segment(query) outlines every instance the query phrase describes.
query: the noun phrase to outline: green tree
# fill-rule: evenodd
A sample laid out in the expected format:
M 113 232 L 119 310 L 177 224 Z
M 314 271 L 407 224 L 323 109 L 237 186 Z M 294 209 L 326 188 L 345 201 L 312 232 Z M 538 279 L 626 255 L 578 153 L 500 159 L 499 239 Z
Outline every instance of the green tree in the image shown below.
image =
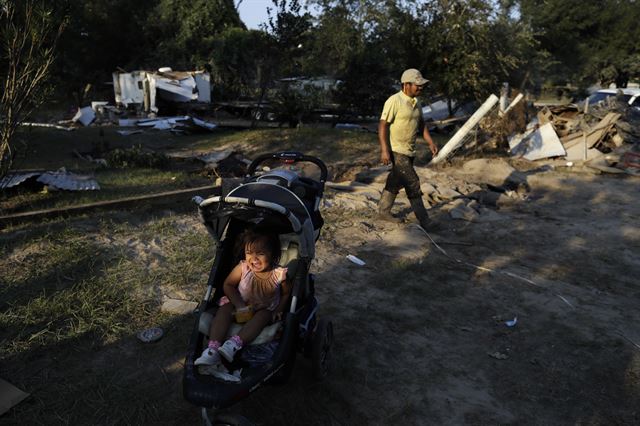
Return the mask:
M 277 49 L 279 61 L 279 74 L 283 76 L 299 75 L 302 69 L 302 59 L 308 49 L 307 44 L 309 40 L 311 25 L 311 15 L 307 12 L 303 12 L 299 0 L 272 0 L 274 8 L 267 8 L 268 18 L 268 23 L 262 27 L 273 39 Z
M 640 19 L 640 4 L 632 0 L 607 0 L 605 4 L 605 10 L 601 10 L 601 21 L 597 28 L 596 37 L 592 42 L 585 61 L 587 65 L 581 76 L 584 82 L 597 80 L 604 85 L 615 83 L 617 87 L 626 87 L 630 79 L 640 78 L 640 47 L 637 42 L 640 38 L 640 27 L 638 23 Z
M 353 54 L 349 59 L 346 70 L 340 76 L 341 83 L 334 97 L 345 113 L 357 115 L 362 114 L 369 115 L 379 113 L 386 98 L 392 94 L 395 89 L 394 84 L 398 79 L 397 75 L 399 71 L 388 62 L 383 50 L 376 43 L 366 43 L 363 48 Z
M 233 99 L 243 94 L 257 95 L 252 92 L 255 88 L 259 88 L 258 97 L 262 88 L 267 88 L 275 76 L 274 72 L 277 68 L 277 50 L 273 39 L 263 31 L 249 30 L 238 28 L 229 28 L 219 35 L 213 44 L 212 57 L 212 78 L 219 95 L 227 99 Z
M 151 12 L 156 0 L 139 0 L 135 2 L 124 0 L 87 0 L 83 1 L 53 0 L 57 10 L 64 10 L 69 19 L 68 27 L 60 39 L 58 50 L 59 59 L 53 72 L 59 89 L 69 98 L 75 97 L 76 103 L 83 103 L 81 94 L 88 83 L 96 88 L 110 94 L 102 84 L 105 80 L 110 80 L 111 73 L 119 67 L 126 68 L 130 66 L 139 67 L 148 53 L 145 47 L 145 34 L 141 29 L 148 16 L 152 16 Z
M 403 64 L 398 65 L 394 58 L 400 56 L 395 48 L 401 44 L 393 42 L 389 36 L 395 34 L 396 27 L 389 23 L 389 8 L 394 8 L 393 2 L 386 2 L 378 0 L 319 0 L 314 3 L 322 10 L 317 20 L 318 24 L 313 31 L 314 43 L 311 55 L 316 58 L 313 69 L 321 71 L 342 81 L 333 97 L 344 112 L 350 114 L 377 114 L 385 99 L 395 90 L 394 83 Z
M 625 86 L 629 78 L 640 77 L 639 48 L 636 42 L 640 37 L 640 28 L 637 23 L 640 18 L 640 8 L 636 0 L 549 0 L 542 2 L 531 0 L 519 0 L 518 4 L 523 20 L 527 21 L 536 33 L 536 38 L 553 59 L 548 76 L 554 83 L 581 82 L 586 85 L 599 81 L 603 84 L 615 82 L 620 86 Z
M 219 35 L 230 28 L 245 28 L 234 5 L 233 0 L 161 0 L 146 21 L 145 32 L 147 39 L 147 50 L 151 52 L 146 63 L 153 63 L 155 67 L 168 65 L 176 69 L 185 69 L 200 68 L 211 63 L 211 58 L 215 42 Z
M 364 45 L 362 36 L 358 29 L 358 23 L 345 5 L 339 5 L 322 12 L 317 20 L 317 24 L 313 29 L 309 47 L 305 49 L 304 72 L 308 74 L 320 74 L 335 77 L 345 75 L 354 55 L 361 51 Z
M 19 4 L 9 1 L 0 1 L 0 37 L 1 45 L 0 74 L 3 83 L 0 101 L 0 177 L 4 176 L 10 168 L 13 160 L 12 144 L 16 128 L 46 99 L 47 83 L 55 56 L 56 44 L 64 28 L 64 22 L 56 21 L 55 16 L 44 1 L 27 0 Z

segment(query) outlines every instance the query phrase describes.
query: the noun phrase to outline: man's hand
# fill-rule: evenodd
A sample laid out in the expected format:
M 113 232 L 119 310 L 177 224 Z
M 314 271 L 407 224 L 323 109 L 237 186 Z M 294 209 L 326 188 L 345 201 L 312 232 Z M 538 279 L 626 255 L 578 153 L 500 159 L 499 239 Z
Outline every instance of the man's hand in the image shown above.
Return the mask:
M 438 152 L 438 148 L 436 144 L 435 146 L 435 143 L 431 143 L 429 146 L 430 149 L 433 157 L 435 157 L 436 156 Z
M 389 153 L 389 152 L 384 151 L 382 152 L 381 153 L 381 161 L 383 165 L 389 165 L 391 162 L 391 157 Z

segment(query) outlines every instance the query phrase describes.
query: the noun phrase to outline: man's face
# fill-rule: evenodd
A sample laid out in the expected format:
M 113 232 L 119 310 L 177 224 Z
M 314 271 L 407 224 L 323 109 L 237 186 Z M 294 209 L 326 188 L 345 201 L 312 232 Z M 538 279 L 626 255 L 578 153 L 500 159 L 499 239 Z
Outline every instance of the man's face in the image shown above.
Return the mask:
M 416 97 L 420 95 L 423 89 L 424 85 L 418 85 L 414 83 L 406 83 L 406 89 L 405 93 L 409 96 L 412 97 Z

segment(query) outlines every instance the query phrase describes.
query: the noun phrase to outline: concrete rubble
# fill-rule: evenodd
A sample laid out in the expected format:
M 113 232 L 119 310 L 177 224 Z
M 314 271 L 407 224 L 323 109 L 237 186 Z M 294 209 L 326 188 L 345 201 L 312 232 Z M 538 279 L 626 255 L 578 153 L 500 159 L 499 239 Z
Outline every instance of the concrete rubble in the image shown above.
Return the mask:
M 441 215 L 440 220 L 445 215 L 452 221 L 479 223 L 508 220 L 508 216 L 499 212 L 500 207 L 529 199 L 529 186 L 527 182 L 527 172 L 517 171 L 503 159 L 488 159 L 482 158 L 468 161 L 455 170 L 438 171 L 425 167 L 414 167 L 420 178 L 424 201 Z M 361 172 L 355 180 L 348 182 L 327 182 L 324 201 L 324 208 L 335 208 L 351 210 L 367 209 L 377 211 L 379 199 L 385 183 L 386 173 L 378 173 L 379 168 L 375 167 L 369 173 Z M 395 202 L 394 210 L 411 220 L 412 216 L 410 205 L 402 190 Z M 543 173 L 553 169 L 549 167 L 539 167 L 529 173 Z

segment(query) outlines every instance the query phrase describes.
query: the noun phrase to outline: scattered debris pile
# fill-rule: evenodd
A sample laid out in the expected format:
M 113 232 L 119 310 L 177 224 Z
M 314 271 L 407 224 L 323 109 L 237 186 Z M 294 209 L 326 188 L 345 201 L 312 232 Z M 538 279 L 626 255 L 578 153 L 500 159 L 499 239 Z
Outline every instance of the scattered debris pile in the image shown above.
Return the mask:
M 209 74 L 204 71 L 174 71 L 167 66 L 156 71 L 135 71 L 130 73 L 119 71 L 113 73 L 115 105 L 110 105 L 109 101 L 92 101 L 91 105 L 78 108 L 71 120 L 61 120 L 56 123 L 22 123 L 22 125 L 38 127 L 48 127 L 64 130 L 73 130 L 79 126 L 104 125 L 118 124 L 122 126 L 134 126 L 137 122 L 140 127 L 150 127 L 155 129 L 168 130 L 178 133 L 189 133 L 213 130 L 217 125 L 196 118 L 186 117 L 155 117 L 158 112 L 173 114 L 179 105 L 183 105 L 179 110 L 194 111 L 208 111 L 211 103 L 211 87 Z M 133 110 L 137 117 L 145 117 L 145 119 L 122 120 Z M 161 101 L 168 108 L 160 110 L 156 104 Z M 126 130 L 119 133 L 126 136 L 135 132 Z M 134 123 L 123 125 L 122 121 Z
M 164 117 L 141 119 L 123 119 L 119 120 L 119 125 L 123 127 L 136 126 L 139 128 L 150 128 L 158 130 L 169 130 L 174 133 L 179 134 L 189 134 L 206 132 L 210 132 L 217 128 L 217 125 L 194 117 L 186 116 L 178 117 Z M 120 131 L 119 134 L 128 135 L 141 132 L 141 129 L 133 131 Z
M 640 112 L 614 100 L 600 104 L 588 112 L 581 111 L 574 105 L 543 107 L 534 119 L 529 122 L 525 131 L 509 137 L 509 148 L 512 155 L 532 161 L 550 158 L 563 158 L 568 166 L 579 164 L 610 173 L 621 173 L 640 174 L 639 147 L 637 143 L 640 139 Z
M 492 152 L 500 155 L 507 147 L 512 156 L 532 161 L 547 159 L 562 159 L 565 166 L 580 165 L 608 173 L 625 173 L 640 175 L 640 109 L 632 106 L 617 97 L 611 97 L 589 109 L 588 103 L 584 110 L 575 105 L 546 106 L 539 110 L 519 101 L 525 97 L 519 93 L 506 108 L 509 98 L 501 96 L 499 110 L 493 109 L 499 100 L 497 96 L 491 95 L 453 136 L 430 162 L 431 166 L 436 165 L 464 146 L 463 155 Z

